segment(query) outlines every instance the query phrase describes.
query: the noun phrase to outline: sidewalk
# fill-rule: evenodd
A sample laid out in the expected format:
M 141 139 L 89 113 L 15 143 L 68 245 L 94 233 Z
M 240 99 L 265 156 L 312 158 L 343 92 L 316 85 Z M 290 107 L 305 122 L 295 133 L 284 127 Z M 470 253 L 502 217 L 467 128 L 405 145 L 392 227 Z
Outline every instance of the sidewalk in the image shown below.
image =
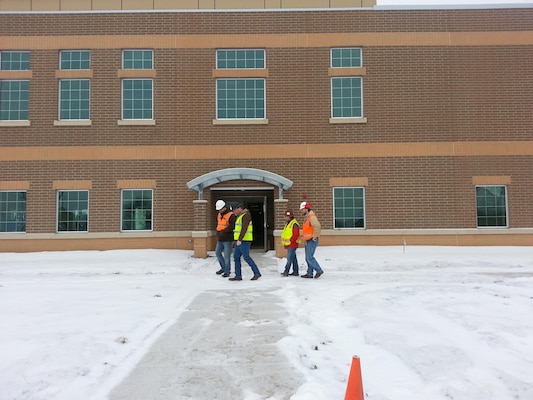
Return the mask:
M 256 288 L 256 282 L 237 282 L 241 290 L 207 291 L 196 297 L 174 325 L 167 330 L 154 344 L 127 378 L 111 391 L 109 400 L 216 400 L 266 399 L 275 400 L 289 399 L 303 383 L 303 378 L 292 366 L 276 345 L 277 341 L 288 335 L 284 321 L 287 315 L 279 298 L 267 288 Z

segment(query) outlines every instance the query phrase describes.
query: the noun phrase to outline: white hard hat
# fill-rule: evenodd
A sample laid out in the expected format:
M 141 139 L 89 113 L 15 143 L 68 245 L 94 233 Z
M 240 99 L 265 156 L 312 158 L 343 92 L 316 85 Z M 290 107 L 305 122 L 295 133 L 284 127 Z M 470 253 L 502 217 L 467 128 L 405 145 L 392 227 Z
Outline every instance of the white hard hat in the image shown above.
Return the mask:
M 311 204 L 310 203 L 303 201 L 305 202 L 301 202 L 300 205 L 299 209 L 301 210 L 305 209 L 309 209 L 310 211 L 311 207 Z
M 217 200 L 215 204 L 215 209 L 218 211 L 225 207 L 225 203 L 226 204 L 223 200 Z

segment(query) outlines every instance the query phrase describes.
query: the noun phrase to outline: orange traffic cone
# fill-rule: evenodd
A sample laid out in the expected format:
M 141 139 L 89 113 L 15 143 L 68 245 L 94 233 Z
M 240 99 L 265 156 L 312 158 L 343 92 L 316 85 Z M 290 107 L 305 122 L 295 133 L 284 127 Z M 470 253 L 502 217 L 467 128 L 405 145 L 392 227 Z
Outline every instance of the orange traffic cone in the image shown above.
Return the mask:
M 361 370 L 359 357 L 353 356 L 352 363 L 345 396 L 345 400 L 364 400 L 364 396 L 363 391 Z

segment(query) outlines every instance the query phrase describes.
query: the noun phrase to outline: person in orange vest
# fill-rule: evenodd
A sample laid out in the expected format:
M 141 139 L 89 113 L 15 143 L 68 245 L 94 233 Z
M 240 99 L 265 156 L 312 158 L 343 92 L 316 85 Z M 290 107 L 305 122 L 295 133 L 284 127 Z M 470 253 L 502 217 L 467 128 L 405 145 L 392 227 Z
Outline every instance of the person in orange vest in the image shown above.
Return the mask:
M 215 273 L 225 278 L 230 276 L 231 268 L 231 255 L 233 244 L 233 233 L 236 217 L 223 200 L 218 200 L 215 204 L 215 208 L 218 212 L 217 217 L 217 225 L 216 229 L 217 233 L 217 243 L 215 253 L 221 269 Z
M 287 210 L 284 215 L 286 223 L 281 235 L 281 240 L 282 244 L 287 251 L 287 262 L 284 271 L 281 275 L 286 277 L 290 275 L 294 276 L 299 276 L 299 270 L 296 251 L 300 242 L 299 235 L 300 237 L 300 227 L 291 210 Z M 293 272 L 290 274 L 289 273 L 292 264 Z
M 321 226 L 316 215 L 312 209 L 311 203 L 303 202 L 300 205 L 300 211 L 304 219 L 301 238 L 305 241 L 305 256 L 308 268 L 306 274 L 300 276 L 303 278 L 318 278 L 324 273 L 318 262 L 314 256 L 318 244 L 321 231 Z M 315 275 L 313 277 L 313 271 L 316 271 Z

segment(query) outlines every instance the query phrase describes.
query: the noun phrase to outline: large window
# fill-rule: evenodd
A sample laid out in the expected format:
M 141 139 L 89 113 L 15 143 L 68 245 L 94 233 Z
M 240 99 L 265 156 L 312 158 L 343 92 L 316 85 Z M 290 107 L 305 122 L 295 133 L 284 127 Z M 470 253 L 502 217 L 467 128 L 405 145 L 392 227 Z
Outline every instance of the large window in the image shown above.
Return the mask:
M 0 121 L 28 121 L 29 97 L 29 80 L 0 80 Z
M 362 77 L 331 77 L 332 115 L 333 118 L 360 118 L 363 116 L 362 93 Z
M 90 81 L 87 79 L 62 79 L 60 82 L 60 111 L 59 120 L 86 120 L 90 119 Z
M 0 232 L 26 232 L 26 191 L 0 191 Z
M 122 120 L 153 120 L 153 79 L 149 78 L 139 78 L 135 79 L 122 79 Z M 154 68 L 153 57 L 153 50 L 143 50 L 135 49 L 133 50 L 123 50 L 123 69 L 134 70 L 150 70 Z
M 217 79 L 217 119 L 265 119 L 265 79 Z
M 123 79 L 122 84 L 122 93 L 123 97 L 122 102 L 122 120 L 153 120 L 153 79 Z
M 365 208 L 364 187 L 338 187 L 333 189 L 334 213 L 334 228 L 365 228 Z
M 149 189 L 124 189 L 122 192 L 122 216 L 121 227 L 122 231 L 152 230 L 152 206 L 153 190 Z
M 30 70 L 30 52 L 26 51 L 0 51 L 0 70 L 11 70 L 9 71 L 17 70 L 15 71 Z
M 89 193 L 85 190 L 78 191 L 74 190 L 70 191 L 57 191 L 57 232 L 88 232 L 88 199 Z
M 508 227 L 507 214 L 506 186 L 496 186 L 476 186 L 477 219 L 477 227 Z
M 0 121 L 28 121 L 29 97 L 29 80 L 0 80 Z M 24 51 L 2 51 L 0 54 L 0 70 L 5 71 L 24 71 L 30 69 L 30 52 Z
M 266 81 L 265 78 L 246 78 L 218 78 L 216 84 L 216 118 L 221 120 L 238 119 L 265 119 L 266 114 L 265 109 L 266 96 L 265 85 Z M 266 65 L 265 54 L 265 49 L 225 49 L 216 51 L 216 68 L 219 70 L 242 70 L 265 69 Z
M 59 120 L 90 120 L 90 79 L 61 79 L 59 82 Z M 90 51 L 85 50 L 81 51 L 60 51 L 60 70 L 86 70 L 90 69 Z

